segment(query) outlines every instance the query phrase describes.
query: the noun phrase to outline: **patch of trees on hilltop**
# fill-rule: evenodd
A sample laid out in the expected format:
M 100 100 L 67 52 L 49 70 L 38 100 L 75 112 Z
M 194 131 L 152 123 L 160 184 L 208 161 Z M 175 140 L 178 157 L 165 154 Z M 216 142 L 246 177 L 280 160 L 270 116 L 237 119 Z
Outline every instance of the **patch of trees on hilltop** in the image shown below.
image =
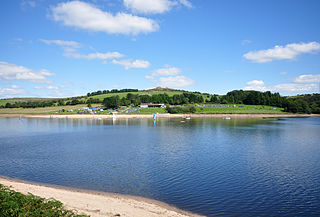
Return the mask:
M 92 96 L 105 94 L 112 93 L 116 93 L 131 92 L 137 92 L 140 90 L 136 89 L 119 89 L 121 90 L 115 89 L 111 89 L 113 90 L 101 90 L 103 91 L 99 90 L 94 92 L 88 93 L 87 94 L 88 97 Z

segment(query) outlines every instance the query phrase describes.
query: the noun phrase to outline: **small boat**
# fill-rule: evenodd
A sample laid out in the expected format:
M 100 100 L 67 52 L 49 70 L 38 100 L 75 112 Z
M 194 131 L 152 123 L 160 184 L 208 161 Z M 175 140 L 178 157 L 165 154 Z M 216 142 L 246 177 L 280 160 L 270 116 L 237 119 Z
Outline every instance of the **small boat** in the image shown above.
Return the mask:
M 189 116 L 185 116 L 185 118 L 183 119 L 189 120 L 192 118 Z
M 225 117 L 222 119 L 229 120 L 232 118 L 230 117 Z

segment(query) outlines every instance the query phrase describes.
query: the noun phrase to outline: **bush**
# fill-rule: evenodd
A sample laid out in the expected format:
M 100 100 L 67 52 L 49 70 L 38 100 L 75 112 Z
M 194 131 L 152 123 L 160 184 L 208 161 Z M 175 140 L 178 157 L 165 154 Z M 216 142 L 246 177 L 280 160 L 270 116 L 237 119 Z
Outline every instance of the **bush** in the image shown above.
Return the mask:
M 25 195 L 21 193 L 13 191 L 10 188 L 0 184 L 0 216 L 25 216 L 40 217 L 44 216 L 57 217 L 78 217 L 82 216 L 83 217 L 87 215 L 78 215 L 73 212 L 69 210 L 64 209 L 63 204 L 57 200 L 51 199 L 45 199 L 31 194 Z
M 172 107 L 167 106 L 166 108 L 167 112 L 172 114 L 187 113 L 194 113 L 196 112 L 196 108 L 192 106 L 193 107 L 184 107 L 180 106 Z

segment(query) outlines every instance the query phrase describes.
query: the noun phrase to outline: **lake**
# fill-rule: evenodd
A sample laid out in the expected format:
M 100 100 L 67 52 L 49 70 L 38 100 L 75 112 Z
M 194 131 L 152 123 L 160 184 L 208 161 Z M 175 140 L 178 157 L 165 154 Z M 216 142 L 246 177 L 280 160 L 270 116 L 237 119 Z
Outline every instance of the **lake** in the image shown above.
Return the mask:
M 58 119 L 0 118 L 0 175 L 30 181 L 93 190 L 134 195 L 157 199 L 189 211 L 209 216 L 320 216 L 320 117 L 308 117 L 310 118 L 260 119 L 237 119 L 225 120 L 221 118 L 211 119 L 196 118 L 182 122 L 182 119 L 161 119 L 155 123 L 150 119 L 99 120 L 71 119 Z

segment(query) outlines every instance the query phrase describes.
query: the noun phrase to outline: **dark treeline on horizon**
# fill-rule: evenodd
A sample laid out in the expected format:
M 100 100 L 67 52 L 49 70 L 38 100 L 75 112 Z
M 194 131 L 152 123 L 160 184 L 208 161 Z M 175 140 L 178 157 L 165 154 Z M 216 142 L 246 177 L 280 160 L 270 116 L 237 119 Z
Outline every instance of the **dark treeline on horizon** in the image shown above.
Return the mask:
M 235 104 L 258 105 L 274 106 L 284 108 L 284 111 L 295 113 L 315 113 L 320 114 L 320 94 L 308 94 L 291 97 L 284 97 L 277 93 L 271 93 L 270 91 L 264 92 L 249 90 L 246 91 L 242 90 L 236 90 L 228 92 L 226 95 L 211 95 L 206 93 L 194 92 L 184 92 L 170 96 L 166 93 L 160 94 L 135 94 L 139 89 L 122 89 L 120 90 L 114 89 L 108 92 L 98 91 L 86 94 L 92 96 L 108 93 L 127 93 L 125 97 L 113 96 L 107 97 L 102 100 L 101 99 L 88 97 L 87 98 L 81 97 L 75 97 L 63 99 L 55 99 L 36 101 L 17 101 L 13 103 L 8 103 L 4 106 L 0 106 L 0 108 L 30 108 L 54 106 L 74 105 L 81 104 L 86 104 L 88 105 L 101 103 L 108 108 L 117 108 L 120 106 L 124 106 L 133 105 L 137 106 L 143 103 L 159 103 L 173 105 L 185 105 L 200 104 L 204 103 L 209 104 Z
M 140 90 L 136 89 L 119 89 L 121 90 L 115 89 L 111 89 L 113 90 L 99 90 L 94 92 L 88 93 L 87 94 L 88 97 L 92 96 L 105 94 L 110 93 L 116 93 L 131 92 L 137 92 Z

